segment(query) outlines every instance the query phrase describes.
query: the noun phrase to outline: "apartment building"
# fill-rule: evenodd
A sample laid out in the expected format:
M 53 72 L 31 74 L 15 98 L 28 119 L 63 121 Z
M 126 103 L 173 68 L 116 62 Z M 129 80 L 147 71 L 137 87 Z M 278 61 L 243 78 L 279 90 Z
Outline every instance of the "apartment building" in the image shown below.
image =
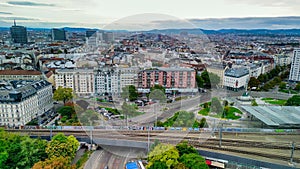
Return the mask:
M 17 81 L 0 81 L 0 125 L 4 125 L 12 127 L 23 126 L 30 121 L 35 118 L 49 111 L 53 108 L 52 93 L 52 84 L 44 80 L 36 81 L 22 80 Z
M 190 68 L 175 67 L 171 67 L 169 68 L 155 68 L 143 70 L 138 73 L 138 88 L 139 92 L 146 93 L 150 92 L 150 88 L 157 84 L 162 86 L 166 88 L 166 92 L 167 92 L 171 93 L 172 91 L 185 92 L 198 92 L 195 79 L 196 75 L 196 74 L 195 70 Z
M 59 86 L 66 88 L 72 88 L 74 93 L 79 96 L 93 96 L 95 91 L 94 84 L 95 80 L 94 79 L 94 70 L 92 69 L 81 69 L 77 68 L 79 69 L 60 69 L 56 70 L 56 73 L 54 77 L 56 86 L 56 88 L 61 87 Z

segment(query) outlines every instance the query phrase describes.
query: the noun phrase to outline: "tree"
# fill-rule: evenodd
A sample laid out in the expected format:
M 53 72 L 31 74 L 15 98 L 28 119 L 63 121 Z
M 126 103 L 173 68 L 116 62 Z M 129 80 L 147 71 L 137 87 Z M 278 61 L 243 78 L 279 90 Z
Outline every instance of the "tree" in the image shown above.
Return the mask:
M 197 153 L 197 150 L 192 146 L 188 145 L 188 142 L 187 141 L 183 141 L 183 142 L 176 145 L 176 149 L 178 150 L 180 156 L 185 155 L 183 154 Z
M 159 101 L 159 103 L 166 103 L 167 98 L 166 97 L 165 92 L 164 94 L 163 90 L 159 89 L 155 89 L 151 91 L 149 95 L 149 99 L 153 100 L 154 101 Z
M 254 77 L 251 77 L 248 83 L 248 85 L 250 88 L 254 87 L 258 87 L 260 83 L 260 81 Z
M 153 144 L 151 144 L 150 149 L 151 152 L 159 143 L 160 145 L 160 141 L 156 139 L 155 140 Z
M 129 99 L 129 101 L 133 101 L 137 99 L 138 97 L 138 93 L 136 87 L 133 85 L 128 85 L 130 86 L 126 86 L 122 88 L 122 91 L 121 96 L 124 100 Z
M 173 124 L 174 127 L 192 127 L 195 121 L 195 114 L 193 112 L 179 111 L 178 117 L 177 117 L 175 122 Z
M 300 95 L 295 95 L 293 96 L 287 100 L 286 105 L 287 106 L 300 106 Z
M 254 106 L 258 106 L 258 105 L 255 99 L 254 99 L 251 101 L 251 105 Z
M 161 161 L 156 161 L 148 168 L 151 169 L 168 169 L 168 167 L 166 163 Z
M 68 159 L 68 158 L 60 156 L 61 157 L 56 157 L 49 159 L 44 160 L 46 161 L 40 161 L 33 166 L 32 169 L 75 169 L 76 167 L 75 165 L 71 165 L 69 160 Z
M 137 112 L 135 108 L 133 108 L 135 107 L 129 104 L 126 103 L 128 102 L 123 102 L 122 107 L 122 112 L 126 117 L 127 118 L 129 116 L 133 116 L 137 114 Z
M 47 143 L 45 140 L 37 139 L 32 139 L 27 136 L 21 136 L 18 134 L 12 133 L 8 133 L 0 129 L 0 163 L 1 169 L 20 168 L 29 169 L 37 162 L 40 160 L 44 160 L 47 156 L 45 152 L 45 148 Z
M 202 78 L 204 82 L 206 87 L 211 88 L 209 87 L 214 87 L 220 83 L 220 78 L 217 74 L 206 72 L 208 71 L 205 71 L 201 73 L 201 78 Z
M 201 155 L 194 153 L 190 153 L 192 154 L 183 154 L 179 159 L 180 162 L 184 164 L 187 168 L 192 169 L 209 169 L 209 168 L 206 163 L 204 158 L 200 156 Z
M 59 101 L 63 101 L 64 104 L 67 103 L 65 102 L 73 98 L 73 96 L 72 89 L 70 88 L 64 88 L 60 86 L 60 87 L 57 88 L 59 89 L 56 89 L 53 95 L 53 99 Z
M 214 97 L 213 99 L 212 97 L 210 112 L 215 112 L 213 113 L 219 114 L 223 113 L 223 107 L 220 102 L 218 98 Z
M 178 163 L 176 166 L 175 165 L 173 169 L 190 169 L 188 168 L 182 163 Z
M 210 85 L 213 87 L 217 86 L 220 82 L 220 78 L 217 74 L 211 73 L 209 73 Z
M 200 121 L 199 127 L 201 128 L 208 127 L 208 125 L 206 121 L 206 118 L 202 118 Z
M 286 89 L 286 83 L 285 82 L 281 82 L 279 86 L 279 87 L 281 90 Z
M 197 85 L 199 88 L 203 88 L 204 86 L 204 81 L 201 76 L 200 77 L 197 73 L 196 78 Z
M 155 84 L 154 86 L 150 88 L 150 92 L 151 92 L 157 89 L 163 91 L 161 92 L 165 93 L 165 87 L 164 87 L 160 85 Z
M 298 82 L 294 89 L 294 90 L 299 91 L 300 91 L 300 82 Z
M 178 150 L 172 145 L 170 144 L 166 144 L 160 143 L 162 144 L 158 144 L 150 153 L 149 152 L 148 159 L 149 164 L 148 162 L 147 168 L 149 168 L 155 163 L 153 162 L 159 161 L 165 163 L 166 163 L 167 167 L 170 168 L 172 167 L 170 166 L 175 166 L 178 162 L 179 154 Z
M 78 148 L 79 144 L 79 143 L 76 138 L 72 135 L 68 136 L 68 137 L 61 133 L 55 135 L 52 139 L 48 144 L 46 148 L 46 152 L 48 155 L 48 157 L 49 159 L 62 156 L 63 157 L 68 159 L 69 161 L 69 162 L 75 157 L 77 148 Z
M 71 118 L 73 113 L 75 113 L 75 110 L 73 106 L 72 107 L 70 106 L 64 106 L 60 108 L 59 108 L 58 112 L 61 116 L 65 116 L 70 119 Z

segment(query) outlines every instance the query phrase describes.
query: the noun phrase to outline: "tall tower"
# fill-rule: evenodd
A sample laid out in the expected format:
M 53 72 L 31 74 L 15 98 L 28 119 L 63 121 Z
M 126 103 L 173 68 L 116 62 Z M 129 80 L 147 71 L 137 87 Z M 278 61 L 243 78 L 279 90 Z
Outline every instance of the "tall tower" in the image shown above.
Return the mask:
M 55 41 L 65 41 L 67 40 L 66 35 L 66 31 L 63 29 L 59 29 L 53 28 L 52 31 L 52 40 Z
M 14 19 L 14 25 L 10 28 L 11 38 L 13 43 L 17 43 L 24 44 L 28 43 L 27 35 L 27 31 L 26 27 L 22 26 L 18 26 L 17 27 L 16 22 Z
M 290 81 L 298 81 L 296 82 L 300 81 L 300 48 L 295 48 L 293 52 L 293 55 L 292 60 L 290 73 L 289 78 Z

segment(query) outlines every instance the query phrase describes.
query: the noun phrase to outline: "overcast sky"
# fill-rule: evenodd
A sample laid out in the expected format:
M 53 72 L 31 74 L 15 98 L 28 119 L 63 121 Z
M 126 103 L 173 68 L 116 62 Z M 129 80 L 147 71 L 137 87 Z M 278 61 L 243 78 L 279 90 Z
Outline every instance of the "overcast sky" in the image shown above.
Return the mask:
M 28 0 L 0 0 L 0 27 L 11 25 L 14 18 L 20 23 L 26 26 L 37 27 L 60 27 L 64 26 L 91 27 L 102 28 L 106 25 L 112 22 L 119 23 L 124 17 L 131 18 L 130 16 L 148 13 L 157 13 L 166 15 L 141 15 L 142 17 L 132 17 L 137 19 L 136 24 L 140 23 L 146 25 L 147 19 L 143 19 L 145 16 L 150 17 L 150 23 L 156 19 L 160 21 L 163 19 L 169 20 L 173 20 L 173 17 L 188 20 L 203 20 L 206 24 L 213 18 L 233 18 L 256 17 L 267 17 L 290 16 L 300 16 L 300 0 Z M 215 26 L 212 24 L 217 24 L 219 21 L 210 23 L 213 25 L 203 25 L 215 29 L 222 28 L 225 26 Z M 293 25 L 288 27 L 295 27 L 295 23 Z

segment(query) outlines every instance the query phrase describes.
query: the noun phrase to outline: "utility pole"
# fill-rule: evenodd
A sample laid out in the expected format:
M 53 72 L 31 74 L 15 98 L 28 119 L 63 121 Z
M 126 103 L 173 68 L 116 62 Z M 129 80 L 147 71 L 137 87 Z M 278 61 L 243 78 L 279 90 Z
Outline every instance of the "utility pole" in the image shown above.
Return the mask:
M 291 155 L 290 160 L 290 164 L 293 165 L 293 158 L 295 147 L 295 143 L 293 140 L 292 144 Z
M 150 125 L 148 125 L 148 147 L 147 145 L 148 149 L 148 154 L 150 150 Z
M 223 124 L 222 122 L 219 132 L 219 147 L 222 147 L 222 134 Z

